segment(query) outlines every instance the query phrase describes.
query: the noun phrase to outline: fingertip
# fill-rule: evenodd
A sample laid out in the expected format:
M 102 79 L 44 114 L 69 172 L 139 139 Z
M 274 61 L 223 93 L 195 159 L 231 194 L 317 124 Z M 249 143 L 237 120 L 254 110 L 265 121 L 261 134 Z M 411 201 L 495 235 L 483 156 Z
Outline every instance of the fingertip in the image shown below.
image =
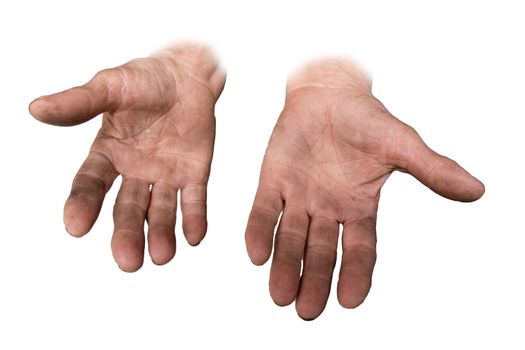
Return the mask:
M 113 241 L 113 253 L 114 259 L 121 270 L 125 272 L 134 272 L 141 268 L 143 264 L 143 252 L 144 244 L 137 239 L 129 239 L 132 237 L 128 237 L 128 239 L 124 239 Z
M 205 236 L 207 229 L 207 222 L 204 217 L 196 216 L 191 216 L 187 215 L 183 217 L 183 231 L 187 241 L 191 246 L 197 246 L 201 243 Z
M 340 277 L 338 285 L 337 294 L 337 298 L 339 303 L 343 308 L 350 309 L 355 309 L 363 303 L 367 296 L 370 290 L 370 284 L 365 281 L 360 281 L 360 279 L 351 279 L 351 281 L 342 282 Z
M 305 275 L 303 274 L 300 290 L 296 300 L 295 307 L 297 314 L 304 320 L 308 321 L 313 320 L 320 316 L 325 309 L 330 291 L 328 286 L 324 285 L 326 281 L 320 281 L 314 282 L 314 279 L 305 279 Z
M 245 234 L 245 243 L 247 252 L 250 259 L 254 265 L 259 266 L 263 265 L 269 260 L 272 251 L 273 237 L 271 233 L 266 235 L 257 228 L 251 227 L 249 225 Z
M 479 199 L 484 196 L 486 189 L 485 184 L 478 180 L 477 179 L 478 183 L 478 198 L 477 196 L 476 200 Z
M 76 238 L 78 238 L 83 237 L 86 233 L 87 235 L 88 230 L 78 225 L 74 222 L 68 221 L 65 220 L 65 229 L 67 233 Z
M 338 293 L 338 301 L 340 305 L 344 308 L 349 309 L 354 309 L 361 305 L 364 301 L 365 297 L 356 296 L 348 293 L 344 294 Z
M 152 257 L 152 261 L 155 265 L 160 266 L 164 265 L 171 261 L 173 259 L 174 255 L 163 255 L 159 256 L 154 256 Z
M 42 119 L 44 119 L 49 109 L 49 105 L 46 106 L 46 101 L 45 96 L 42 96 L 35 99 L 29 104 L 28 109 L 30 114 L 36 119 L 42 122 L 46 122 Z
M 187 240 L 190 246 L 195 247 L 201 244 L 203 238 L 188 237 Z
M 472 181 L 471 190 L 470 196 L 464 198 L 463 202 L 473 202 L 478 200 L 484 195 L 486 190 L 485 186 L 481 181 L 474 177 L 472 177 Z
M 100 208 L 92 203 L 89 202 L 76 200 L 69 198 L 66 202 L 64 209 L 63 219 L 66 231 L 72 236 L 78 238 L 83 236 L 89 232 L 97 218 Z
M 304 271 L 302 276 L 299 293 L 298 293 L 295 306 L 297 314 L 304 320 L 312 320 L 318 317 L 324 310 L 326 306 L 330 292 L 331 275 L 327 280 L 326 277 L 319 278 L 308 275 L 308 271 Z
M 247 244 L 247 249 L 248 255 L 252 263 L 257 266 L 261 266 L 265 264 L 269 259 L 271 253 L 261 249 L 254 249 L 249 247 L 251 246 Z
M 164 242 L 150 241 L 148 247 L 149 253 L 153 263 L 156 265 L 164 265 L 171 261 L 175 255 L 176 251 L 174 244 L 174 242 Z
M 188 242 L 190 246 L 195 247 L 199 245 L 201 245 L 200 244 L 204 238 L 204 233 L 193 233 L 195 232 L 186 235 L 187 242 Z
M 260 257 L 254 257 L 250 256 L 250 259 L 253 264 L 257 266 L 261 266 L 265 264 L 268 260 L 270 258 Z
M 443 173 L 442 180 L 440 185 L 445 188 L 449 187 L 453 189 L 451 195 L 451 199 L 466 202 L 472 202 L 481 198 L 485 192 L 485 188 L 484 184 L 456 162 L 452 160 L 448 162 L 448 167 L 444 166 L 445 171 Z
M 304 303 L 296 302 L 295 307 L 296 305 L 296 311 L 299 317 L 305 321 L 311 321 L 315 319 L 320 316 L 324 308 L 320 310 L 317 308 L 310 305 Z
M 296 299 L 299 288 L 299 278 L 296 271 L 293 267 L 284 265 L 278 266 L 273 265 L 270 274 L 269 289 L 271 297 L 275 304 L 282 307 L 289 305 Z
M 290 305 L 295 299 L 295 294 L 292 296 L 281 293 L 275 292 L 271 293 L 270 293 L 273 301 L 277 306 L 284 307 Z
M 485 188 L 484 184 L 465 170 L 455 163 L 452 171 L 444 172 L 438 180 L 436 180 L 436 192 L 444 196 L 449 199 L 464 202 L 472 202 L 481 198 L 485 192 Z
M 56 95 L 61 96 L 61 95 L 56 94 L 54 95 L 40 97 L 31 102 L 29 106 L 29 112 L 34 118 L 43 123 L 58 126 L 70 126 L 77 125 L 83 121 L 75 116 L 76 112 L 70 112 L 68 113 L 64 111 L 64 107 L 57 101 L 57 97 L 52 97 Z
M 138 263 L 135 261 L 120 260 L 116 260 L 118 266 L 120 270 L 124 272 L 131 273 L 138 271 L 142 266 L 142 262 Z
M 307 321 L 307 322 L 315 320 L 319 315 L 318 315 L 314 317 L 310 317 L 310 318 L 306 316 L 304 316 L 298 313 L 298 315 L 303 321 Z

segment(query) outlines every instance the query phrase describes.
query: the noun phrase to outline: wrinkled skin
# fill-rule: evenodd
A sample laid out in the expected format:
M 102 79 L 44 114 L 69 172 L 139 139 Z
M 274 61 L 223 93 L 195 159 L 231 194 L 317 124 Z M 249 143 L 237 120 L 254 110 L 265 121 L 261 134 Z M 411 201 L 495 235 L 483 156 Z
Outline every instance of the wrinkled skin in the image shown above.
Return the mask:
M 371 81 L 350 62 L 342 60 L 327 60 L 311 64 L 289 79 L 285 106 L 272 134 L 263 162 L 258 189 L 248 223 L 245 237 L 249 256 L 255 265 L 264 264 L 273 252 L 269 286 L 271 296 L 277 305 L 285 306 L 296 300 L 296 310 L 301 318 L 313 319 L 320 315 L 326 305 L 337 255 L 339 236 L 339 225 L 342 225 L 342 243 L 343 253 L 337 292 L 340 305 L 352 309 L 362 303 L 370 290 L 372 273 L 376 259 L 376 217 L 381 187 L 394 170 L 408 172 L 437 193 L 452 200 L 473 201 L 481 197 L 484 192 L 483 184 L 469 174 L 455 162 L 430 150 L 412 128 L 393 117 L 371 93 Z M 273 239 L 276 225 L 275 244 Z
M 64 209 L 64 220 L 67 231 L 74 236 L 81 237 L 90 230 L 98 216 L 105 195 L 118 175 L 122 175 L 122 183 L 114 208 L 114 231 L 112 239 L 113 256 L 123 271 L 135 271 L 142 266 L 145 246 L 144 221 L 148 221 L 148 251 L 154 263 L 165 264 L 173 258 L 176 248 L 174 230 L 178 191 L 181 191 L 180 202 L 183 218 L 183 231 L 190 245 L 197 245 L 203 238 L 207 230 L 206 209 L 206 188 L 211 165 L 215 132 L 214 106 L 224 86 L 225 74 L 219 70 L 212 55 L 206 48 L 196 45 L 179 45 L 146 59 L 138 59 L 116 68 L 100 71 L 88 84 L 34 100 L 30 106 L 30 113 L 42 122 L 63 126 L 77 125 L 103 113 L 102 125 L 87 157 L 74 179 L 71 192 Z

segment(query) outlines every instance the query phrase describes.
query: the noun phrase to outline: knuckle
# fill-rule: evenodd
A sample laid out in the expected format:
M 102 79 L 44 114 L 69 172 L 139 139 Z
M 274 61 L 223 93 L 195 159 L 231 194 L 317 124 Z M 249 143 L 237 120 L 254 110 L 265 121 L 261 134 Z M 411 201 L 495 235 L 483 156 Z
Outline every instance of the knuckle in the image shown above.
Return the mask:
M 248 226 L 253 227 L 260 227 L 269 229 L 273 229 L 277 222 L 277 217 L 272 213 L 265 210 L 261 208 L 256 208 L 254 207 L 251 212 L 249 218 Z
M 278 234 L 278 240 L 281 241 L 286 241 L 290 243 L 295 245 L 304 246 L 306 242 L 306 239 L 303 234 L 300 233 L 295 231 L 280 231 Z
M 354 271 L 363 273 L 367 275 L 371 275 L 376 261 L 376 250 L 367 246 L 354 246 L 347 250 L 343 254 L 343 261 L 341 269 L 343 271 Z
M 304 248 L 306 240 L 302 235 L 296 232 L 290 231 L 282 231 L 277 234 L 276 238 L 275 247 L 275 259 L 279 261 L 280 260 L 296 263 L 300 262 L 302 260 L 304 253 Z

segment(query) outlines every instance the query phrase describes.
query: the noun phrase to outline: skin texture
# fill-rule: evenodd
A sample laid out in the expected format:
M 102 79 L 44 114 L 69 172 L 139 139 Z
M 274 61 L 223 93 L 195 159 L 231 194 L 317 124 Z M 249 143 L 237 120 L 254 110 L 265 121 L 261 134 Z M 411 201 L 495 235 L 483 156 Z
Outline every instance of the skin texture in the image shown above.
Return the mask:
M 73 181 L 71 193 L 65 204 L 64 221 L 67 232 L 76 237 L 81 237 L 89 231 L 98 217 L 105 195 L 118 175 L 122 175 L 122 183 L 114 208 L 114 231 L 111 244 L 114 258 L 121 269 L 130 272 L 138 270 L 143 263 L 145 245 L 144 222 L 148 221 L 148 242 L 149 254 L 155 264 L 165 264 L 173 258 L 176 248 L 174 229 L 176 217 L 177 195 L 179 191 L 184 234 L 190 245 L 197 245 L 203 239 L 207 229 L 206 210 L 206 190 L 212 158 L 215 133 L 214 106 L 224 86 L 225 74 L 218 67 L 214 57 L 207 48 L 193 44 L 183 44 L 160 52 L 150 58 L 133 60 L 121 66 L 99 72 L 85 85 L 37 99 L 30 104 L 30 113 L 41 122 L 61 126 L 77 125 L 103 113 L 102 125 L 87 157 Z
M 408 172 L 439 195 L 454 200 L 468 202 L 479 199 L 484 194 L 484 186 L 454 161 L 434 152 L 424 143 L 415 130 L 394 117 L 371 93 L 371 80 L 351 62 L 346 60 L 324 60 L 310 64 L 289 79 L 284 110 L 278 120 L 268 145 L 262 166 L 259 185 L 248 222 L 245 236 L 248 253 L 254 265 L 262 265 L 268 260 L 273 250 L 269 287 L 271 296 L 276 304 L 283 306 L 295 302 L 297 313 L 305 320 L 316 319 L 324 309 L 329 295 L 333 271 L 336 263 L 340 224 L 342 226 L 342 247 L 343 253 L 337 291 L 339 303 L 346 308 L 355 308 L 363 302 L 369 292 L 376 255 L 376 219 L 381 187 L 394 170 Z

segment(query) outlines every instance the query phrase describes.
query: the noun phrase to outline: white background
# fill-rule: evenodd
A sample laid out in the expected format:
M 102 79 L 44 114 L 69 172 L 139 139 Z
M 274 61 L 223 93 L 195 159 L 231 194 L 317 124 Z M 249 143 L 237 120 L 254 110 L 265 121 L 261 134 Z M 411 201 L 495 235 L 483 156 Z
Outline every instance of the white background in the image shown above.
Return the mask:
M 434 6 L 397 1 L 355 3 L 350 1 L 284 2 L 172 1 L 118 2 L 84 1 L 4 1 L 0 7 L 1 194 L 0 271 L 0 349 L 146 349 L 193 348 L 302 349 L 336 347 L 362 349 L 399 348 L 408 349 L 525 348 L 525 250 L 523 164 L 524 139 L 525 13 L 515 1 L 435 2 Z M 462 204 L 442 199 L 406 174 L 394 173 L 383 189 L 378 222 L 378 256 L 372 291 L 363 305 L 354 310 L 341 309 L 333 292 L 324 313 L 311 323 L 297 317 L 293 306 L 282 308 L 273 305 L 267 287 L 269 266 L 253 267 L 245 252 L 243 232 L 258 180 L 259 168 L 268 138 L 283 104 L 286 75 L 309 57 L 348 54 L 363 63 L 374 75 L 374 94 L 399 118 L 415 127 L 431 147 L 456 160 L 486 184 L 487 192 L 478 203 Z M 29 116 L 26 106 L 33 98 L 86 82 L 99 69 L 115 66 L 181 39 L 200 39 L 213 45 L 229 73 L 226 88 L 217 105 L 217 137 L 209 189 L 209 232 L 199 248 L 188 247 L 178 229 L 178 250 L 174 261 L 160 268 L 147 259 L 141 271 L 128 275 L 117 268 L 110 251 L 111 211 L 118 184 L 111 189 L 94 230 L 81 240 L 67 236 L 62 223 L 62 209 L 73 176 L 83 160 L 100 123 L 99 117 L 75 128 L 58 128 L 40 124 Z

